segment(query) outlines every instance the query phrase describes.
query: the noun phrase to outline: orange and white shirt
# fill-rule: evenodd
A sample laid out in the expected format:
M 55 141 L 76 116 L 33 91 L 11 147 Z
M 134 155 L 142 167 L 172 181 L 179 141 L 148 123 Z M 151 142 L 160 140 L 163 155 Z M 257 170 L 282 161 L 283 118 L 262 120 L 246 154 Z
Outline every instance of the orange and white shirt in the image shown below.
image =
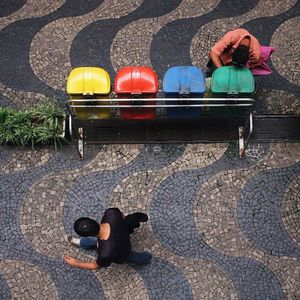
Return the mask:
M 239 45 L 242 39 L 246 37 L 246 36 L 250 37 L 249 59 L 248 64 L 251 67 L 258 66 L 261 62 L 261 46 L 257 39 L 246 30 L 244 29 L 236 29 L 228 32 L 212 47 L 211 51 L 218 55 L 222 61 L 223 65 L 227 65 L 231 63 L 232 59 L 232 55 L 234 51 Z

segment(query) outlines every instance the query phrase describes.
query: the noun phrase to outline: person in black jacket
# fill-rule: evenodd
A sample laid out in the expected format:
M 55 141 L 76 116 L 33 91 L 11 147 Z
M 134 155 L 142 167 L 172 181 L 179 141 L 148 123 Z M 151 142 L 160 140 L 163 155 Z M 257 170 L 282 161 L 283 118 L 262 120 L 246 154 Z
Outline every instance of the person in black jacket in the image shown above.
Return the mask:
M 103 267 L 107 267 L 114 263 L 120 264 L 125 263 L 137 265 L 142 265 L 150 263 L 152 258 L 151 254 L 147 252 L 140 252 L 132 251 L 131 246 L 130 236 L 134 231 L 134 229 L 140 227 L 140 222 L 147 222 L 148 216 L 143 213 L 136 213 L 128 215 L 125 218 L 121 211 L 117 208 L 108 208 L 105 212 L 100 224 L 92 219 L 84 217 L 75 221 L 74 226 L 74 231 L 81 237 L 79 238 L 68 236 L 65 237 L 67 241 L 73 245 L 86 249 L 96 249 L 98 254 L 97 260 L 92 262 L 86 262 L 77 260 L 64 254 L 64 259 L 69 265 L 80 268 L 94 270 Z

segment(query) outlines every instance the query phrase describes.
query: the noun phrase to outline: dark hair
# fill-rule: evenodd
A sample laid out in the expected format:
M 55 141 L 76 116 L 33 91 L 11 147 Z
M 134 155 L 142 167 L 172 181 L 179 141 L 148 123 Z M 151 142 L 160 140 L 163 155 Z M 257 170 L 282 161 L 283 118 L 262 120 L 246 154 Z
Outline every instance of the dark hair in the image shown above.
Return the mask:
M 86 217 L 84 217 L 77 219 L 74 223 L 74 229 L 76 233 L 80 236 L 86 237 L 91 236 L 97 236 L 99 232 L 100 228 L 99 224 L 94 220 Z
M 238 66 L 243 67 L 241 66 L 246 66 L 247 62 L 249 58 L 249 49 L 247 46 L 243 45 L 239 45 L 233 53 L 232 56 L 232 64 Z

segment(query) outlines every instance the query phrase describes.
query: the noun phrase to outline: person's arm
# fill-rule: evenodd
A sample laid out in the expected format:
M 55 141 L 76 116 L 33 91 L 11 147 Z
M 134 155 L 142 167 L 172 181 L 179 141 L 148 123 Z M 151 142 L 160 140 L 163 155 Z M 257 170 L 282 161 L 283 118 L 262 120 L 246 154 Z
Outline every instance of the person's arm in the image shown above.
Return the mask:
M 253 51 L 250 55 L 250 57 L 248 63 L 250 67 L 251 68 L 255 68 L 255 67 L 260 65 L 262 63 L 262 59 L 261 52 L 259 51 Z
M 256 38 L 252 36 L 251 39 L 251 45 L 249 51 L 249 56 L 248 65 L 250 68 L 254 68 L 262 63 L 263 59 L 262 58 L 261 46 L 259 42 Z
M 222 66 L 222 62 L 221 61 L 219 55 L 218 56 L 215 52 L 211 51 L 209 53 L 209 57 L 210 57 L 213 63 L 216 67 L 217 68 L 218 68 Z
M 260 48 L 260 46 L 255 49 L 254 49 L 251 51 L 250 52 L 248 63 L 248 66 L 251 68 L 253 68 L 261 64 L 262 60 Z
M 65 262 L 71 266 L 83 269 L 94 270 L 99 269 L 99 266 L 96 261 L 90 262 L 85 262 L 77 260 L 69 256 L 65 255 L 64 255 L 63 259 L 64 257 Z
M 211 49 L 210 53 L 209 51 L 209 56 L 213 63 L 217 68 L 221 67 L 223 64 L 220 57 L 224 50 L 232 44 L 234 44 L 236 37 L 235 31 L 229 31 L 217 42 L 215 44 Z

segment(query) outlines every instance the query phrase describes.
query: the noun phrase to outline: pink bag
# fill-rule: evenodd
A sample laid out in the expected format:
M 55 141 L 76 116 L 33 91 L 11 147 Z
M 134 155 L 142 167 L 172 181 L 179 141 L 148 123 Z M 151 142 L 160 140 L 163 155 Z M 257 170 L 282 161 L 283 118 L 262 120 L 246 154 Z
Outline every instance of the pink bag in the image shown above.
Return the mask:
M 255 75 L 268 75 L 272 73 L 272 71 L 270 67 L 268 66 L 266 62 L 270 57 L 273 52 L 276 51 L 276 48 L 267 46 L 261 46 L 261 50 L 262 60 L 261 64 L 252 68 L 251 69 L 252 74 Z

